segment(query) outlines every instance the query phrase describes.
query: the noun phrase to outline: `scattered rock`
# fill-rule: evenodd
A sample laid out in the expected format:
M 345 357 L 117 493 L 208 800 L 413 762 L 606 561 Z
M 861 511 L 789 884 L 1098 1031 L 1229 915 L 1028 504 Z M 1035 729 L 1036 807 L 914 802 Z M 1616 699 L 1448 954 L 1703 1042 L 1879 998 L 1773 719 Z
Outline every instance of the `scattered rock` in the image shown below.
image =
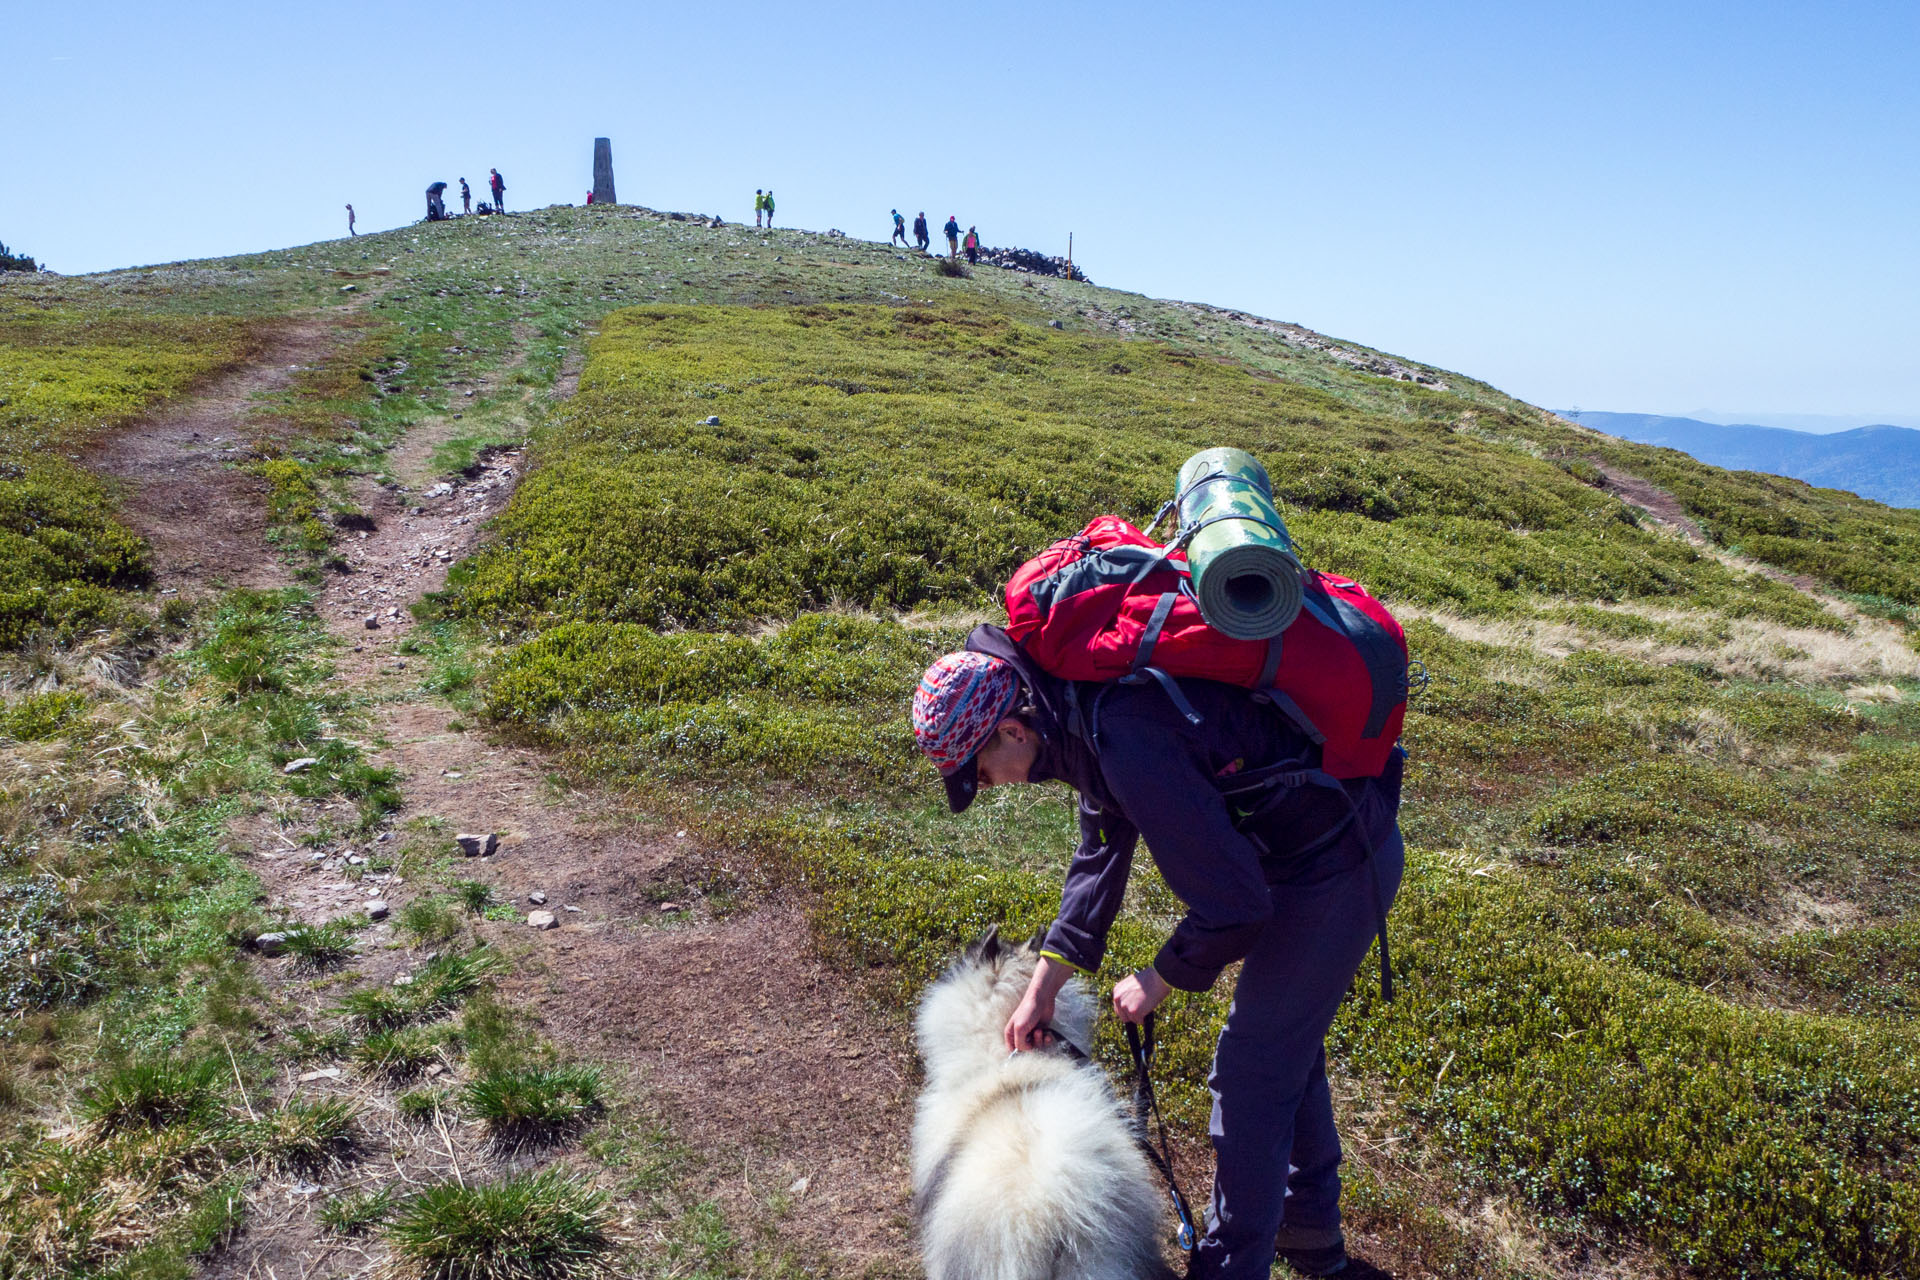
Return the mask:
M 1049 327 L 1056 330 L 1060 330 L 1064 329 L 1064 325 L 1062 321 L 1058 319 L 1049 320 Z
M 681 905 L 674 902 L 663 902 L 659 904 L 659 910 L 664 913 L 676 911 L 681 909 Z
M 299 1082 L 308 1082 L 339 1079 L 343 1073 L 341 1068 L 334 1067 L 309 1070 L 298 1077 Z
M 544 905 L 548 900 L 546 893 L 540 890 L 531 891 L 527 896 L 529 902 L 538 905 Z
M 804 1196 L 810 1186 L 810 1176 L 801 1176 L 794 1181 L 788 1189 L 789 1193 L 796 1197 Z
M 357 285 L 352 284 L 348 284 L 341 287 L 339 291 L 343 293 L 353 292 L 357 291 Z
M 443 481 L 432 486 L 424 492 L 423 497 L 431 499 L 449 496 L 454 492 L 454 486 L 450 483 Z
M 389 914 L 389 907 L 385 900 L 380 898 L 374 898 L 366 902 L 363 909 L 369 921 L 377 921 L 385 919 Z
M 496 833 L 462 833 L 455 836 L 456 844 L 464 855 L 470 857 L 492 855 L 498 848 L 498 837 Z
M 318 757 L 301 757 L 287 763 L 283 768 L 283 774 L 292 775 L 303 771 L 318 763 Z
M 428 1065 L 424 1070 L 424 1074 L 429 1078 L 434 1078 L 440 1076 L 446 1070 L 442 1063 L 435 1062 Z
M 348 865 L 360 866 L 366 864 L 366 860 L 363 856 L 356 854 L 349 854 L 346 859 Z
M 537 910 L 528 914 L 526 922 L 528 926 L 541 930 L 550 930 L 558 927 L 557 917 L 551 911 Z
M 580 913 L 583 909 L 577 906 L 569 904 L 564 906 L 564 911 L 571 913 Z
M 983 246 L 979 251 L 979 261 L 1015 271 L 1088 282 L 1088 278 L 1078 267 L 1070 266 L 1064 257 L 1046 255 L 1030 250 L 1015 248 L 991 248 Z
M 701 425 L 712 426 L 717 426 L 721 425 L 721 418 L 717 415 L 711 415 L 702 420 Z
M 368 630 L 376 630 L 380 628 L 380 621 L 376 615 L 368 615 L 364 620 L 363 626 Z
M 256 936 L 253 943 L 262 955 L 270 957 L 278 956 L 284 953 L 287 940 L 289 935 L 285 932 L 266 932 Z

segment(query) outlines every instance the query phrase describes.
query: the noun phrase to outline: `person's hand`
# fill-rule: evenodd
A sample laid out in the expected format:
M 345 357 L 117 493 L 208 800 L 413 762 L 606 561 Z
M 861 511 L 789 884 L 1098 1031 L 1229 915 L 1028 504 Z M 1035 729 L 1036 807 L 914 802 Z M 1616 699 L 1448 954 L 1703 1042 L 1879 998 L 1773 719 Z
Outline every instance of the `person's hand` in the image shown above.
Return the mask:
M 1049 1034 L 1041 1029 L 1053 1020 L 1057 993 L 1073 973 L 1070 967 L 1050 957 L 1042 957 L 1023 997 L 1004 1029 L 1005 1043 L 1011 1052 L 1044 1047 L 1049 1041 Z
M 1140 970 L 1117 983 L 1113 993 L 1113 1005 L 1116 1015 L 1124 1022 L 1139 1024 L 1169 995 L 1172 989 L 1150 966 Z

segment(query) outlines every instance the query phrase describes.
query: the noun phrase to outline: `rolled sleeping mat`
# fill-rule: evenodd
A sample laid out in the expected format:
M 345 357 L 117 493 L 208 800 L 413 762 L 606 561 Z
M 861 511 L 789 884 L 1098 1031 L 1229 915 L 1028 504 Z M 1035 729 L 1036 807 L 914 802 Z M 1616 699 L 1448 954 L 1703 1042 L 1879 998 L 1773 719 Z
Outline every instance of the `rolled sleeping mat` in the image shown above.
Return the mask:
M 1236 640 L 1258 640 L 1277 636 L 1295 620 L 1302 606 L 1301 564 L 1274 502 L 1270 478 L 1261 463 L 1245 450 L 1223 447 L 1201 451 L 1179 469 L 1176 509 L 1198 607 L 1208 625 Z

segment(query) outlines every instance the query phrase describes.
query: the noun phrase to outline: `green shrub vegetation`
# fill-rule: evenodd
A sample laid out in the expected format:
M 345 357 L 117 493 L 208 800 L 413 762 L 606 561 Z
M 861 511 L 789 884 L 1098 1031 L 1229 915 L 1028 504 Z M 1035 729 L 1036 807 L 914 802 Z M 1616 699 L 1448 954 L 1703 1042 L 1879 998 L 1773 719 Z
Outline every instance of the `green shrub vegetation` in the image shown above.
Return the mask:
M 1012 310 L 801 306 L 779 310 L 652 308 L 609 316 L 576 396 L 540 433 L 537 464 L 482 551 L 458 569 L 441 607 L 500 642 L 479 674 L 480 703 L 495 722 L 567 752 L 582 769 L 630 779 L 706 834 L 753 883 L 806 889 L 817 946 L 829 957 L 908 995 L 981 928 L 1041 929 L 1052 915 L 1073 818 L 1058 796 L 995 794 L 951 820 L 913 751 L 904 705 L 920 667 L 995 610 L 994 589 L 1018 560 L 1102 510 L 1150 519 L 1187 452 L 1206 444 L 1241 444 L 1266 461 L 1308 562 L 1358 577 L 1398 607 L 1430 611 L 1408 634 L 1432 681 L 1408 717 L 1410 874 L 1393 922 L 1401 999 L 1382 1006 L 1361 978 L 1335 1032 L 1346 1069 L 1491 1187 L 1525 1198 L 1571 1231 L 1620 1232 L 1703 1274 L 1786 1277 L 1898 1274 L 1920 1265 L 1920 1091 L 1911 990 L 1915 965 L 1913 682 L 1900 675 L 1891 705 L 1853 706 L 1845 663 L 1797 684 L 1726 648 L 1736 634 L 1856 643 L 1860 626 L 1793 586 L 1736 568 L 1649 524 L 1599 487 L 1627 458 L 1468 385 L 1374 389 L 1320 375 L 1279 382 L 1167 345 L 1046 331 Z M 1226 988 L 1167 1006 L 1169 1099 L 1182 1124 L 1203 1125 L 1207 1060 Z M 1178 904 L 1144 865 L 1109 949 L 1113 972 L 1149 961 Z M 1812 493 L 1813 519 L 1777 536 L 1843 544 L 1846 506 Z M 1586 638 L 1559 659 L 1523 639 L 1535 622 Z M 1509 624 L 1510 641 L 1473 641 L 1441 623 Z M 1740 540 L 1739 551 L 1776 564 L 1793 563 L 1785 550 Z M 1689 655 L 1669 667 L 1628 656 L 1650 645 Z M 1899 586 L 1821 575 L 1898 603 Z M 1748 483 L 1702 468 L 1700 485 Z

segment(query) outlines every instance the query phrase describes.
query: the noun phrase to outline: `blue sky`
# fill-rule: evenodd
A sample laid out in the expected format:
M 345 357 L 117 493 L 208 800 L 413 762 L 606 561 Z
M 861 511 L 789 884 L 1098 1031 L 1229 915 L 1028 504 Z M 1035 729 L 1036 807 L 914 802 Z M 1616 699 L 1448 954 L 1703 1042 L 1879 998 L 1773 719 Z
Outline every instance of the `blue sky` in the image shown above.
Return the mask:
M 417 218 L 426 182 L 504 173 L 510 208 L 584 199 L 594 135 L 611 136 L 621 197 L 656 207 L 748 216 L 755 186 L 775 188 L 782 222 L 885 238 L 889 207 L 978 225 L 986 242 L 1061 252 L 1071 230 L 1078 258 L 1100 284 L 1244 308 L 1468 373 L 1548 407 L 1757 416 L 1815 414 L 1920 424 L 1920 4 L 1013 4 L 520 3 L 136 4 L 66 0 L 13 12 L 0 116 L 11 123 L 0 179 L 0 239 L 69 273 L 290 245 L 342 234 L 348 200 L 367 230 Z

